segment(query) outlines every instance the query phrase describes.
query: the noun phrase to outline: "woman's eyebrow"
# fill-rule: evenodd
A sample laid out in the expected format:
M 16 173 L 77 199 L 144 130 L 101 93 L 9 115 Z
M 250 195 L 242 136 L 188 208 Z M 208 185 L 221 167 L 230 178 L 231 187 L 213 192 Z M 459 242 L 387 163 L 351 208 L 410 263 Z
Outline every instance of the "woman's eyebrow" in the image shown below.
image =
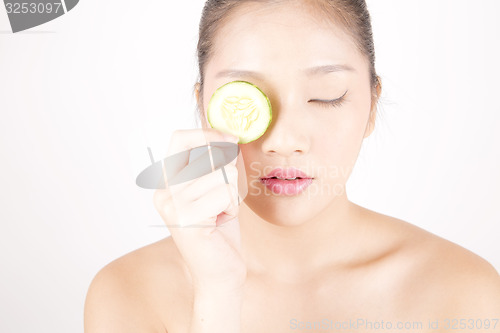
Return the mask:
M 251 77 L 256 79 L 263 80 L 264 79 L 264 75 L 260 73 L 252 71 L 245 70 L 241 70 L 229 69 L 230 70 L 225 70 L 221 71 L 216 74 L 216 78 L 227 77 L 231 78 L 246 77 Z
M 325 74 L 343 71 L 348 71 L 355 72 L 356 70 L 352 67 L 348 65 L 342 64 L 335 64 L 331 65 L 325 65 L 313 67 L 303 70 L 307 76 L 311 76 L 321 74 Z M 231 78 L 248 77 L 260 80 L 264 80 L 264 74 L 257 72 L 248 70 L 229 69 L 220 71 L 216 74 L 216 78 L 220 78 L 224 77 Z
M 335 64 L 333 65 L 328 65 L 318 66 L 306 69 L 304 71 L 307 76 L 311 76 L 321 74 L 325 74 L 344 71 L 356 72 L 356 70 L 352 67 L 348 65 L 342 64 Z

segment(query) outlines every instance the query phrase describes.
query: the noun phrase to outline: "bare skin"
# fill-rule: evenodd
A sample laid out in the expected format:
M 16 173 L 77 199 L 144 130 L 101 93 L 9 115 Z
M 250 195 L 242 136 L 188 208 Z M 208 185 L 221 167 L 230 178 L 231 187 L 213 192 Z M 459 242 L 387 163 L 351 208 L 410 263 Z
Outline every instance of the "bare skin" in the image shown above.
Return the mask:
M 421 322 L 423 326 L 418 332 L 450 332 L 444 329 L 447 320 L 466 318 L 499 319 L 500 303 L 500 286 L 498 274 L 490 264 L 476 255 L 462 248 L 403 221 L 368 210 L 353 204 L 353 208 L 367 224 L 367 229 L 361 240 L 367 244 L 349 259 L 350 264 L 339 267 L 326 267 L 322 272 L 312 272 L 302 281 L 285 281 L 260 272 L 250 273 L 245 287 L 242 315 L 242 332 L 290 332 L 293 318 L 303 322 L 327 319 L 341 322 L 360 319 L 390 322 L 396 325 L 397 321 Z M 136 332 L 158 332 L 181 333 L 188 332 L 192 311 L 193 292 L 188 273 L 171 236 L 116 259 L 101 270 L 93 284 L 96 304 L 87 303 L 85 308 L 91 308 L 110 321 L 117 322 L 126 314 L 127 327 Z M 441 330 L 428 329 L 428 321 L 440 319 Z M 358 332 L 376 332 L 360 326 Z M 477 332 L 473 329 L 462 332 Z
M 224 24 L 215 43 L 215 53 L 207 65 L 204 91 L 198 91 L 198 101 L 205 111 L 210 97 L 218 87 L 232 80 L 241 79 L 257 84 L 270 97 L 273 108 L 273 124 L 260 139 L 242 146 L 237 168 L 249 191 L 238 212 L 241 235 L 241 252 L 247 272 L 241 296 L 241 332 L 284 332 L 326 319 L 339 322 L 365 320 L 371 321 L 374 328 L 383 321 L 396 325 L 398 321 L 422 324 L 404 332 L 448 332 L 447 321 L 473 318 L 493 321 L 500 318 L 500 276 L 490 264 L 473 253 L 404 221 L 363 208 L 349 201 L 345 187 L 363 140 L 371 134 L 375 126 L 376 102 L 380 94 L 380 87 L 373 93 L 369 80 L 367 61 L 340 28 L 323 23 L 299 6 L 278 7 L 247 4 L 238 8 Z M 86 333 L 102 332 L 96 327 L 125 327 L 131 332 L 151 332 L 188 333 L 192 318 L 195 293 L 189 269 L 172 238 L 168 237 L 117 259 L 101 270 L 90 287 L 85 307 Z M 296 166 L 315 178 L 309 190 L 293 198 L 266 194 L 257 179 L 276 166 Z M 306 76 L 304 69 L 331 64 L 344 64 L 354 69 Z M 316 100 L 339 98 L 346 91 L 347 100 L 338 108 L 320 106 Z M 356 328 L 345 328 L 344 332 L 376 332 L 361 324 Z M 341 172 L 334 174 L 320 171 L 324 165 L 334 167 Z M 214 304 L 238 304 L 238 300 L 214 300 Z M 439 320 L 439 329 L 429 328 L 429 321 Z M 127 321 L 125 326 L 112 326 L 121 321 Z M 476 327 L 462 332 L 477 332 Z M 254 76 L 242 70 L 260 73 Z M 324 189 L 316 193 L 311 189 Z

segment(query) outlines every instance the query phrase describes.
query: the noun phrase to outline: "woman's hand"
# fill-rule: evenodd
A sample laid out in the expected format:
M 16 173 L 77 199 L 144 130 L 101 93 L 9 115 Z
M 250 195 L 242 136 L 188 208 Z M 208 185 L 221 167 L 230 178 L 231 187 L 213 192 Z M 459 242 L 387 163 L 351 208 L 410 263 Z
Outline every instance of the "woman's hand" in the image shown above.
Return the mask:
M 238 218 L 238 172 L 236 166 L 236 158 L 224 168 L 229 184 L 225 182 L 222 170 L 218 169 L 198 178 L 178 184 L 174 181 L 176 176 L 187 173 L 191 173 L 211 158 L 206 153 L 189 164 L 189 154 L 176 165 L 167 165 L 168 173 L 164 169 L 165 189 L 157 189 L 154 195 L 154 204 L 168 228 L 176 245 L 180 252 L 191 274 L 194 289 L 196 294 L 207 294 L 219 291 L 224 292 L 240 291 L 246 279 L 246 266 L 241 256 L 240 233 Z M 214 129 L 177 130 L 172 136 L 168 152 L 169 156 L 217 141 L 223 141 L 237 143 L 237 138 L 229 139 L 227 135 Z M 176 185 L 168 186 L 169 182 Z

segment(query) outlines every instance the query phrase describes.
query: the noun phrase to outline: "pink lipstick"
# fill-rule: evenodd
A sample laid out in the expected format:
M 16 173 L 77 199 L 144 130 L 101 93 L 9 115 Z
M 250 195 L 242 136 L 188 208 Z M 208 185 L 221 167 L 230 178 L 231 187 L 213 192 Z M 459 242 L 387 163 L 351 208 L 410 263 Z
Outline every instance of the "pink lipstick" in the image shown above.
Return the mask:
M 277 168 L 273 170 L 268 174 L 264 177 L 260 178 L 261 183 L 263 184 L 274 193 L 280 195 L 289 196 L 293 196 L 297 195 L 306 189 L 312 182 L 313 178 L 309 176 L 300 170 L 292 167 L 284 169 L 282 168 Z

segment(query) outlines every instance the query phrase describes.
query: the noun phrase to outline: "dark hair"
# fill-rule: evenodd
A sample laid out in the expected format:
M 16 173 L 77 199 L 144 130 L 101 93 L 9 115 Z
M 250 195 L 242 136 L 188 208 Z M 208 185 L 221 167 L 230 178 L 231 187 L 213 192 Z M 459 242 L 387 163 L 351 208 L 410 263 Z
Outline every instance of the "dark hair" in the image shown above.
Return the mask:
M 288 1 L 299 1 L 304 3 L 305 7 L 315 14 L 318 14 L 331 22 L 336 23 L 349 35 L 352 37 L 355 44 L 360 52 L 367 57 L 369 64 L 370 75 L 372 91 L 375 93 L 377 85 L 380 85 L 380 79 L 377 75 L 375 69 L 375 54 L 370 15 L 365 0 L 207 0 L 204 6 L 200 22 L 199 31 L 199 37 L 197 49 L 197 53 L 199 69 L 199 91 L 203 92 L 205 67 L 208 60 L 213 55 L 213 45 L 216 34 L 220 27 L 233 9 L 242 4 L 251 2 L 276 4 Z

